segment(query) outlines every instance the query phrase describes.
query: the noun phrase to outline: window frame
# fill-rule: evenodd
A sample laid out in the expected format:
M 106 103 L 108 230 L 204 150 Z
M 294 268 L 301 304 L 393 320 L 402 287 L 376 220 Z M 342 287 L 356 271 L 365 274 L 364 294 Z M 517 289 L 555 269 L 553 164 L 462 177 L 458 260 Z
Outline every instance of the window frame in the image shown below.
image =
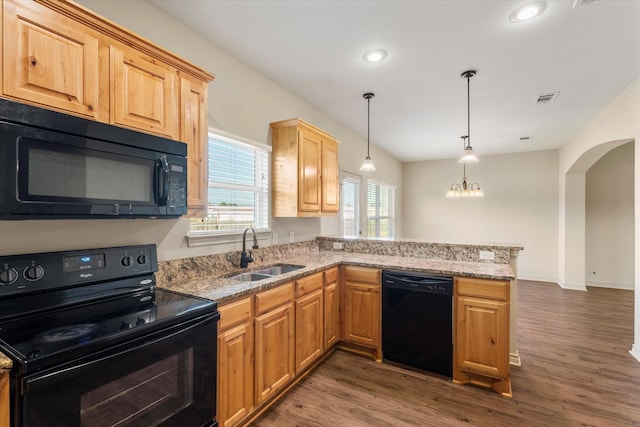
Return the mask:
M 341 178 L 340 182 L 341 186 L 339 220 L 339 235 L 345 238 L 358 238 L 362 237 L 363 224 L 362 213 L 362 176 L 345 171 L 341 171 Z M 355 205 L 354 220 L 356 229 L 356 235 L 345 235 L 345 213 L 344 204 L 345 199 L 344 194 L 344 185 L 345 181 L 353 183 L 356 185 Z
M 257 150 L 262 150 L 266 158 L 263 163 L 267 170 L 262 172 L 266 175 L 267 182 L 265 191 L 259 191 L 258 187 L 254 187 L 254 191 L 259 200 L 256 204 L 264 207 L 265 211 L 264 213 L 266 223 L 264 227 L 255 228 L 259 241 L 262 240 L 262 244 L 270 244 L 272 236 L 270 208 L 271 180 L 271 157 L 272 147 L 266 144 L 261 143 L 211 127 L 208 130 L 206 155 L 207 161 L 207 177 L 209 173 L 209 139 L 214 139 L 233 144 L 248 146 Z M 187 228 L 187 240 L 189 246 L 198 246 L 218 244 L 227 244 L 236 243 L 241 241 L 244 229 L 218 230 L 210 230 L 206 231 L 192 230 L 191 226 L 192 220 L 198 218 L 188 218 L 189 222 Z M 221 183 L 213 188 L 218 188 L 242 191 L 247 191 L 247 187 L 239 184 L 231 184 Z M 210 188 L 209 182 L 207 179 L 207 194 Z M 209 205 L 207 199 L 207 212 Z
M 366 237 L 374 239 L 386 239 L 391 240 L 395 238 L 396 232 L 395 225 L 396 207 L 396 198 L 397 186 L 374 179 L 367 179 L 367 184 L 366 191 L 364 196 L 366 200 L 366 217 L 365 221 L 366 229 Z M 376 206 L 376 216 L 369 216 L 369 185 L 376 185 L 379 193 L 379 190 L 382 185 L 390 190 L 389 201 L 389 216 L 383 216 L 379 215 L 380 210 L 379 195 L 377 196 L 378 200 Z M 380 219 L 388 219 L 390 223 L 389 228 L 390 232 L 390 236 L 386 237 L 380 237 Z M 376 221 L 376 236 L 369 236 L 369 221 L 373 219 Z

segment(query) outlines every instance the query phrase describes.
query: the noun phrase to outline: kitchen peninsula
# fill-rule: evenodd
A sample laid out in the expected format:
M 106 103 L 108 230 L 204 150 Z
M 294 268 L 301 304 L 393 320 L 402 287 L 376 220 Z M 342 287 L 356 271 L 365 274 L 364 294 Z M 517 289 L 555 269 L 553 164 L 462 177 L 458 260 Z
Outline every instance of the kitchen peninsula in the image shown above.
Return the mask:
M 259 415 L 337 348 L 369 356 L 376 360 L 382 360 L 381 325 L 381 271 L 385 269 L 453 276 L 455 281 L 454 306 L 454 383 L 472 383 L 511 397 L 509 365 L 517 361 L 516 330 L 515 320 L 517 287 L 516 260 L 522 246 L 499 244 L 477 245 L 433 243 L 405 240 L 346 239 L 335 237 L 319 237 L 313 241 L 274 246 L 253 250 L 254 262 L 246 269 L 239 269 L 240 251 L 160 262 L 157 277 L 158 286 L 218 301 L 221 317 L 218 338 L 218 420 L 221 426 L 245 425 Z M 232 277 L 243 272 L 254 272 L 265 267 L 284 264 L 301 267 L 292 271 L 248 281 Z

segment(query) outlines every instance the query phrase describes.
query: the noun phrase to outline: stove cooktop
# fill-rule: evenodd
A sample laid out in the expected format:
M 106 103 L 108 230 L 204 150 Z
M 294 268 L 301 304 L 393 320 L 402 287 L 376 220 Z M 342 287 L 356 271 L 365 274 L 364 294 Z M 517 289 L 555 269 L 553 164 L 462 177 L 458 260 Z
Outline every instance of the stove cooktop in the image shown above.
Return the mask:
M 142 336 L 206 314 L 214 313 L 218 307 L 215 302 L 160 289 L 154 289 L 129 295 L 121 295 L 105 301 L 95 301 L 87 304 L 14 319 L 0 323 L 0 350 L 14 361 L 14 367 L 22 372 L 41 369 L 76 358 L 84 354 Z

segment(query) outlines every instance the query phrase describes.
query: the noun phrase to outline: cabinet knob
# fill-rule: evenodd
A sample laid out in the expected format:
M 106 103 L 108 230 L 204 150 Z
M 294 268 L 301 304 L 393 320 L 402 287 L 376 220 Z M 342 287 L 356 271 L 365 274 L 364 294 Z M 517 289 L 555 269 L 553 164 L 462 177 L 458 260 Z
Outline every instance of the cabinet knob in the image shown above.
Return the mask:
M 35 56 L 30 56 L 29 59 L 31 65 L 34 66 L 37 64 L 37 60 L 36 60 Z

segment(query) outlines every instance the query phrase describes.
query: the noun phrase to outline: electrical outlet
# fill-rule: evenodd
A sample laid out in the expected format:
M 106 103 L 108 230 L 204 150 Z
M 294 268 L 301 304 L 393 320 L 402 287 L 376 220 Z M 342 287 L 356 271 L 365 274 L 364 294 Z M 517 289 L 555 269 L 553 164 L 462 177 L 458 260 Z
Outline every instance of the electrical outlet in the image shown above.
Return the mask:
M 494 260 L 494 252 L 492 251 L 481 251 L 483 250 L 479 251 L 479 256 L 481 260 L 485 260 L 492 261 Z
M 289 233 L 289 241 L 290 243 L 294 242 L 294 233 L 295 232 L 291 231 Z
M 333 242 L 333 249 L 340 250 L 344 249 L 343 248 L 343 243 L 341 242 Z

